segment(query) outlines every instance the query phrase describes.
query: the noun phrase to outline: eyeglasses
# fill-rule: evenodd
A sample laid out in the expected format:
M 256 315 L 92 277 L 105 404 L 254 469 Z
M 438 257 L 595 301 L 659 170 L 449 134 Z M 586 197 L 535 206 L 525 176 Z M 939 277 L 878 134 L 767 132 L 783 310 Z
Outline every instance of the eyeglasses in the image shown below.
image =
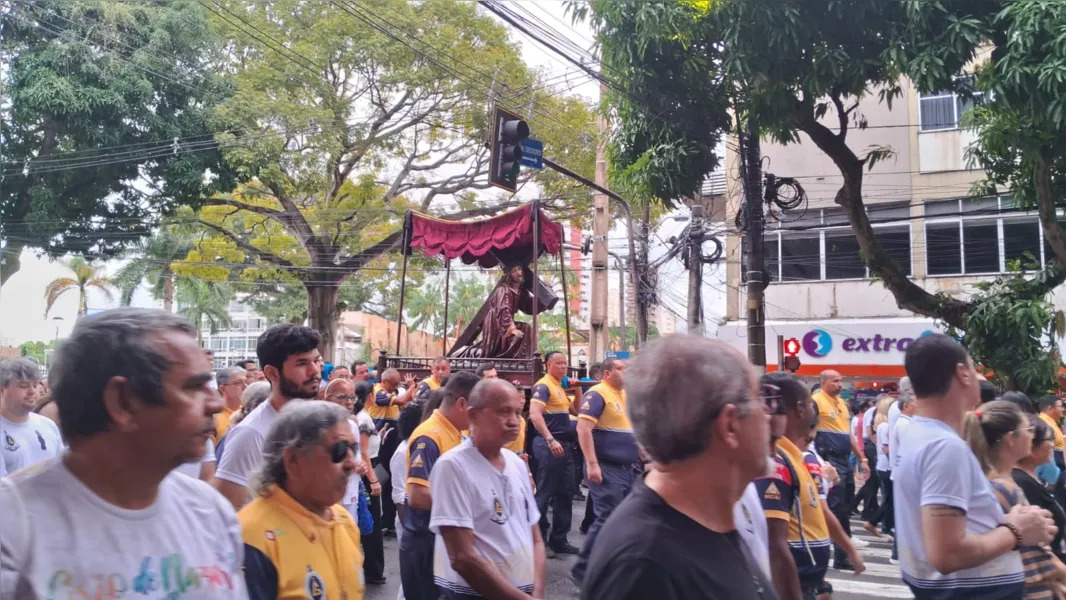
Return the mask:
M 770 384 L 764 384 L 760 385 L 759 398 L 763 404 L 764 410 L 768 415 L 782 415 L 786 414 L 787 410 L 783 402 L 783 397 L 780 387 Z
M 339 441 L 330 445 L 328 449 L 331 461 L 335 464 L 343 462 L 347 457 L 350 451 L 354 457 L 357 447 L 355 443 L 350 443 L 343 441 Z
M 330 396 L 331 398 L 335 398 L 343 402 L 353 402 L 357 399 L 355 395 L 347 394 L 335 394 Z

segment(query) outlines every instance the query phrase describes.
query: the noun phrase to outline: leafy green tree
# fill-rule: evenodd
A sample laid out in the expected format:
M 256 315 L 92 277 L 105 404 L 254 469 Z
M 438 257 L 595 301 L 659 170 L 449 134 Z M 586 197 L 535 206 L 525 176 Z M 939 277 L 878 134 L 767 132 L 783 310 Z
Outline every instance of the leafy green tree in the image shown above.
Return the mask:
M 37 248 L 55 257 L 74 252 L 94 257 L 118 255 L 132 239 L 150 234 L 160 217 L 216 188 L 230 189 L 232 180 L 213 144 L 208 122 L 213 108 L 227 91 L 213 64 L 218 42 L 208 26 L 203 7 L 191 0 L 132 2 L 121 0 L 29 0 L 4 4 L 0 30 L 0 142 L 0 237 L 7 241 L 0 255 L 0 286 L 20 268 L 19 256 L 24 248 Z
M 908 73 L 923 90 L 958 86 L 953 79 L 980 47 L 984 26 L 972 16 L 997 3 L 986 0 L 923 0 L 862 3 L 813 3 L 802 0 L 734 0 L 730 2 L 689 1 L 668 3 L 633 0 L 608 0 L 577 8 L 578 17 L 588 15 L 599 33 L 606 70 L 622 74 L 625 88 L 607 99 L 619 116 L 611 153 L 623 180 L 665 200 L 693 194 L 717 161 L 709 154 L 729 127 L 731 109 L 743 124 L 753 124 L 765 136 L 779 143 L 797 143 L 802 135 L 833 161 L 843 180 L 834 200 L 843 208 L 871 273 L 892 293 L 899 307 L 963 328 L 973 303 L 946 295 L 930 293 L 912 281 L 880 244 L 869 220 L 863 198 L 863 173 L 893 154 L 889 147 L 855 149 L 848 145 L 848 132 L 868 126 L 857 101 L 875 92 L 886 104 L 901 96 L 901 76 Z M 1057 268 L 1052 277 L 1035 279 L 1025 286 L 1031 299 L 1041 298 L 1066 278 L 1066 269 Z M 672 107 L 678 114 L 667 112 L 660 118 L 656 106 Z
M 155 300 L 163 302 L 164 311 L 173 312 L 175 274 L 172 265 L 186 257 L 193 247 L 192 240 L 170 229 L 164 228 L 151 237 L 140 240 L 128 252 L 129 261 L 114 275 L 113 282 L 120 292 L 119 302 L 123 306 L 129 306 L 136 289 L 147 281 L 152 296 Z
M 53 350 L 55 346 L 54 341 L 45 342 L 39 341 L 24 342 L 19 347 L 20 356 L 28 358 L 32 358 L 37 360 L 39 364 L 43 365 L 47 364 L 47 354 Z
M 46 286 L 45 293 L 46 305 L 45 316 L 46 318 L 60 296 L 70 291 L 76 291 L 78 295 L 78 317 L 84 316 L 87 311 L 87 299 L 89 290 L 95 290 L 105 296 L 109 301 L 113 300 L 112 282 L 105 274 L 104 266 L 90 263 L 80 256 L 76 256 L 62 262 L 70 271 L 71 275 L 54 279 Z
M 178 305 L 178 313 L 197 328 L 197 341 L 202 342 L 203 327 L 205 320 L 211 334 L 216 334 L 220 329 L 231 327 L 232 321 L 228 312 L 228 305 L 234 295 L 231 286 L 193 278 L 183 277 L 177 279 L 176 288 L 176 298 Z
M 429 0 L 415 4 L 400 0 L 376 2 L 372 13 L 350 2 L 308 3 L 297 0 L 221 0 L 212 25 L 226 41 L 231 61 L 221 70 L 231 74 L 236 92 L 217 111 L 218 126 L 225 130 L 270 130 L 251 144 L 238 144 L 235 137 L 224 134 L 226 164 L 240 174 L 242 184 L 230 193 L 212 196 L 201 211 L 189 215 L 206 233 L 181 267 L 183 273 L 218 280 L 230 280 L 230 270 L 245 281 L 302 285 L 307 292 L 309 324 L 323 333 L 323 353 L 332 356 L 338 299 L 342 283 L 355 273 L 395 281 L 398 261 L 388 255 L 402 241 L 399 230 L 405 210 L 412 208 L 458 218 L 492 214 L 515 205 L 517 201 L 476 199 L 471 191 L 485 189 L 488 155 L 482 144 L 486 137 L 492 73 L 502 74 L 497 90 L 504 105 L 534 108 L 531 126 L 547 145 L 565 150 L 578 169 L 591 174 L 594 148 L 591 109 L 579 101 L 554 98 L 557 90 L 540 82 L 525 66 L 503 27 L 477 12 L 475 5 L 455 0 Z M 571 206 L 575 192 L 553 176 L 545 176 L 545 189 L 555 197 L 567 194 Z M 390 305 L 399 287 L 383 284 L 378 306 Z M 543 113 L 558 110 L 565 115 L 548 119 Z

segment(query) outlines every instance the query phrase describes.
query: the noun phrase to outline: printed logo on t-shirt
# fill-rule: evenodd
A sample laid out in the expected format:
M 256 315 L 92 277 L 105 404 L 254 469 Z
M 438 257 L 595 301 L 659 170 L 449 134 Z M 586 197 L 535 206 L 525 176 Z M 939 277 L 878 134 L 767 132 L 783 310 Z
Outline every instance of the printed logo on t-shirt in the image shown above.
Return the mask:
M 814 487 L 812 483 L 808 483 L 808 488 L 809 494 L 811 499 L 810 504 L 811 507 L 818 507 L 818 500 L 819 496 Z
M 5 449 L 9 451 L 17 451 L 20 447 L 13 437 L 5 431 L 4 436 Z
M 322 600 L 326 597 L 324 581 L 313 569 L 310 565 L 307 566 L 308 572 L 305 578 L 305 592 L 308 600 Z
M 42 450 L 47 450 L 47 445 L 45 440 L 39 431 L 35 430 L 35 433 L 39 442 L 40 446 Z
M 496 495 L 495 490 L 493 490 L 493 514 L 490 518 L 492 521 L 500 525 L 507 523 L 508 517 L 504 511 L 502 504 Z
M 620 403 L 616 401 L 613 403 L 615 407 L 617 412 L 621 413 L 624 411 L 623 410 Z
M 781 495 L 780 491 L 777 486 L 774 482 L 770 482 L 766 489 L 764 493 L 764 498 L 770 500 L 781 500 Z
M 422 460 L 421 454 L 416 454 L 412 460 L 410 466 L 411 469 L 419 468 L 423 467 L 424 463 L 423 458 Z M 420 444 L 421 448 L 424 444 Z
M 116 590 L 131 591 L 142 596 L 149 595 L 178 599 L 194 598 L 215 590 L 234 590 L 234 583 L 230 572 L 221 561 L 217 564 L 200 566 L 187 565 L 180 554 L 161 557 L 144 557 L 135 575 L 130 580 L 122 573 L 83 573 L 73 570 L 57 569 L 49 578 L 49 597 L 117 597 Z
M 590 405 L 591 404 L 587 401 L 585 401 L 582 405 L 581 410 L 591 410 Z

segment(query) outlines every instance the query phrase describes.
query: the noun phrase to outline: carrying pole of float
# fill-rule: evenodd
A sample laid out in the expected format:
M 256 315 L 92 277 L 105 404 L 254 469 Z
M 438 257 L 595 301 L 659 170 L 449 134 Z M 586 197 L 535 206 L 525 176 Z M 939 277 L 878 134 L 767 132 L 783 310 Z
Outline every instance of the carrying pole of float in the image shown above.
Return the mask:
M 446 258 L 446 278 L 444 294 L 443 330 L 442 343 L 442 356 L 447 356 L 448 350 L 448 318 L 449 312 L 450 288 L 451 260 Z
M 567 362 L 568 366 L 572 365 L 571 358 L 570 319 L 568 292 L 568 288 L 564 258 L 563 244 L 560 244 L 558 254 L 560 269 L 560 273 L 564 305 L 565 330 L 566 334 Z
M 411 214 L 409 210 L 405 215 L 401 250 L 403 257 L 403 262 L 401 278 L 401 283 L 397 324 L 398 326 L 396 338 L 396 354 L 401 355 L 400 348 L 402 334 L 404 323 L 403 315 L 406 285 L 406 277 L 408 265 L 411 224 L 410 225 Z
M 540 214 L 539 201 L 534 200 L 531 213 L 533 234 L 533 261 L 532 265 L 533 279 L 531 283 L 532 299 L 532 352 L 536 353 L 539 347 L 538 316 L 538 300 L 536 290 L 536 285 L 539 281 L 539 269 L 538 267 L 540 251 L 540 225 L 539 212 Z

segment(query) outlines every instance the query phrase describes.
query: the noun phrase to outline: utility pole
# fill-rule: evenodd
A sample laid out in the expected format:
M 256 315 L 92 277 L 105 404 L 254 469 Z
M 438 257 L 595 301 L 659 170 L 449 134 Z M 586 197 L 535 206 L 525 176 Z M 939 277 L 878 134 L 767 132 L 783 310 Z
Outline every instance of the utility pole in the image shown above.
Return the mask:
M 635 319 L 636 339 L 638 348 L 647 341 L 648 329 L 648 304 L 652 293 L 649 269 L 649 241 L 650 201 L 645 199 L 643 205 L 643 219 L 640 225 L 639 240 L 640 244 L 639 255 L 635 258 L 634 271 L 636 275 L 632 282 L 634 289 Z M 629 226 L 632 231 L 632 221 Z
M 703 232 L 703 207 L 697 203 L 693 203 L 691 211 L 691 220 L 689 229 L 688 250 L 686 259 L 689 271 L 688 294 L 688 333 L 702 337 L 704 333 L 704 325 L 702 311 L 702 282 L 703 260 L 702 252 Z
M 765 372 L 766 366 L 765 321 L 765 305 L 764 292 L 767 282 L 764 281 L 764 246 L 763 242 L 764 218 L 762 203 L 761 149 L 757 126 L 749 121 L 747 132 L 741 134 L 741 163 L 744 169 L 744 181 L 746 220 L 746 231 L 743 239 L 746 258 L 747 294 L 747 324 L 748 358 L 758 371 Z
M 626 331 L 625 310 L 625 267 L 623 259 L 614 254 L 618 271 L 619 281 L 619 320 L 620 338 L 621 342 L 619 351 L 628 351 Z
M 609 210 L 609 197 L 604 193 L 599 193 L 594 196 L 594 207 L 592 241 L 592 281 L 590 293 L 590 362 L 601 362 L 605 357 L 609 342 L 607 317 L 608 311 L 608 248 L 607 239 L 610 227 Z M 605 117 L 601 115 L 598 119 L 599 138 L 596 153 L 595 183 L 602 188 L 607 188 L 607 162 L 605 145 L 607 125 Z M 602 101 L 605 94 L 605 86 L 601 84 L 600 93 Z

